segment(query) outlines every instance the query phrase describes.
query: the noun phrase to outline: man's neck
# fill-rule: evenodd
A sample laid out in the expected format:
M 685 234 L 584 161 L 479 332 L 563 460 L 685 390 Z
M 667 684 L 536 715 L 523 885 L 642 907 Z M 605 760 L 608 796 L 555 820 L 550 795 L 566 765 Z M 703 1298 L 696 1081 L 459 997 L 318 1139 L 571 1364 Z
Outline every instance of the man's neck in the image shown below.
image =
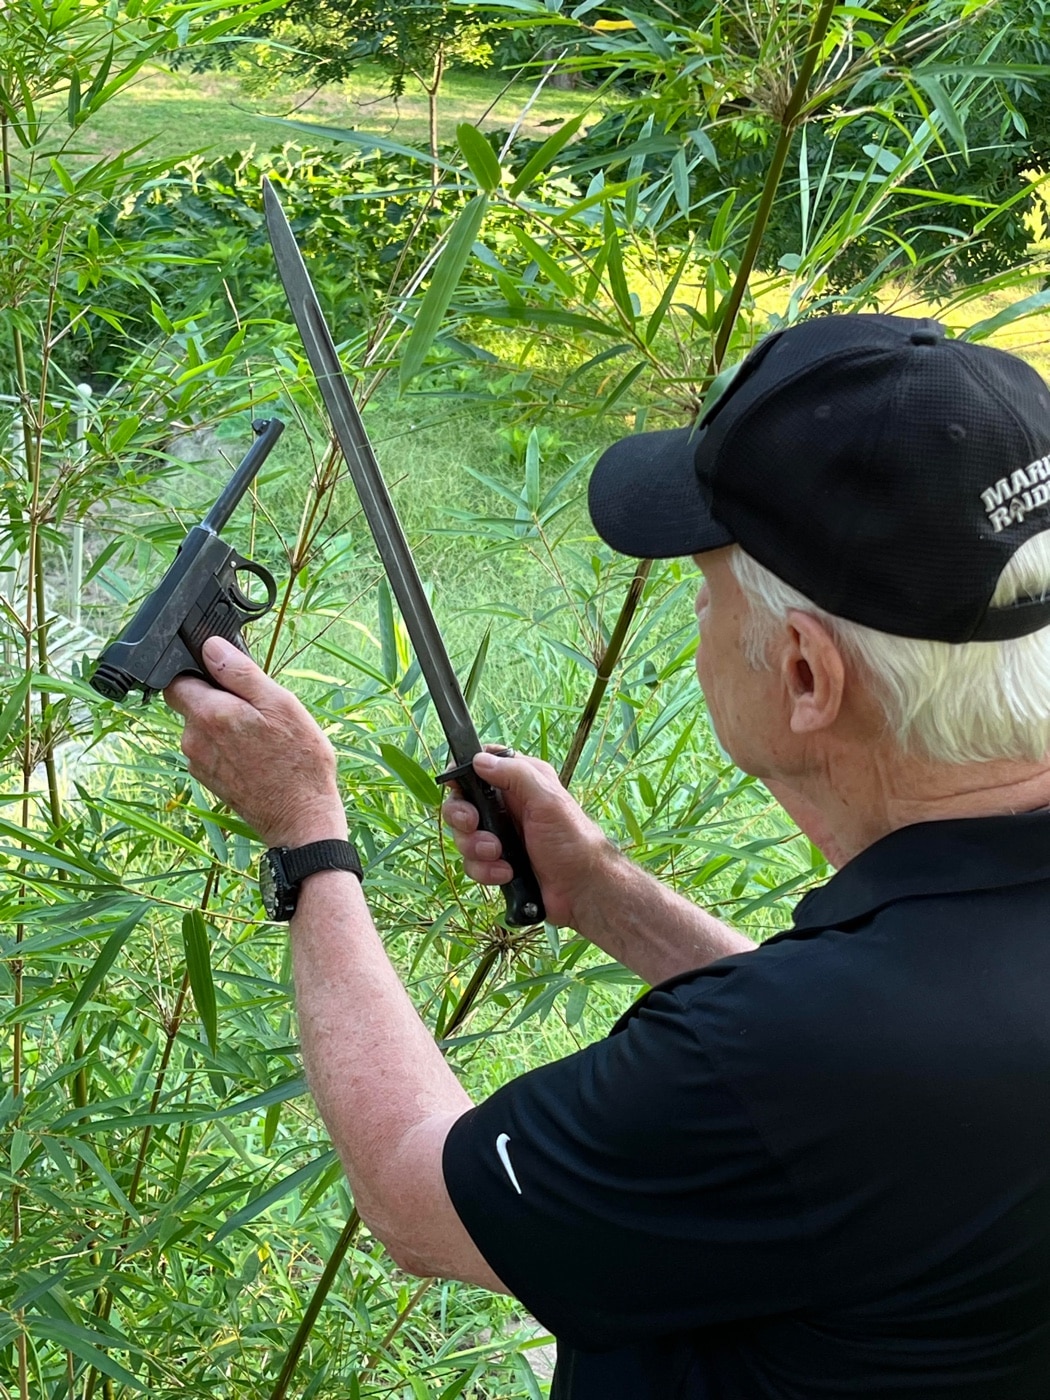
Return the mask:
M 1010 815 L 1050 807 L 1050 764 L 1001 761 L 959 765 L 933 764 L 888 748 L 831 763 L 819 782 L 785 782 L 766 780 L 771 792 L 836 869 L 893 830 L 922 822 L 995 815 Z

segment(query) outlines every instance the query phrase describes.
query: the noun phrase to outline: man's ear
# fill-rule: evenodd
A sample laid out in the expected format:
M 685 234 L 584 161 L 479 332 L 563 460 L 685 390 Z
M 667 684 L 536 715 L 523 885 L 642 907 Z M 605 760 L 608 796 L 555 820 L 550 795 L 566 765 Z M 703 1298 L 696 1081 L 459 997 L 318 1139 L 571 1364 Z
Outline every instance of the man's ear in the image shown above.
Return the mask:
M 811 614 L 792 608 L 786 618 L 788 638 L 780 659 L 780 670 L 792 731 L 797 734 L 814 733 L 832 727 L 840 714 L 845 690 L 846 666 L 839 647 L 825 625 Z

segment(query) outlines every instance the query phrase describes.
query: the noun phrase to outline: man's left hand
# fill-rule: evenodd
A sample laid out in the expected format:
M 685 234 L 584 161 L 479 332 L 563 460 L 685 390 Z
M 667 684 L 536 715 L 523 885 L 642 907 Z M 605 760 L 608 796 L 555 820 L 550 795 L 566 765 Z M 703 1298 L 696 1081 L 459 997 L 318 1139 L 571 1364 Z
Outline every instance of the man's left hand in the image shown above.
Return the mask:
M 337 787 L 335 757 L 330 743 L 301 703 L 229 642 L 213 636 L 203 646 L 204 663 L 222 689 L 217 690 L 192 677 L 178 677 L 163 693 L 168 705 L 187 720 L 181 745 L 193 776 L 238 812 L 267 846 L 297 846 L 324 839 L 346 839 L 346 818 Z

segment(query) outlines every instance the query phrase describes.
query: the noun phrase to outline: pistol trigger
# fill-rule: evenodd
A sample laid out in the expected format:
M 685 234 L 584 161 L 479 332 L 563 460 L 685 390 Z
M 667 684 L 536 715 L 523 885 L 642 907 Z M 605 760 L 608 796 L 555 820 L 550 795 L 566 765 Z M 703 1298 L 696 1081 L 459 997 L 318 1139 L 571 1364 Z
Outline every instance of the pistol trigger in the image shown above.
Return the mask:
M 254 603 L 240 588 L 235 580 L 229 587 L 228 594 L 230 599 L 238 609 L 244 612 L 253 612 L 257 610 L 258 604 Z

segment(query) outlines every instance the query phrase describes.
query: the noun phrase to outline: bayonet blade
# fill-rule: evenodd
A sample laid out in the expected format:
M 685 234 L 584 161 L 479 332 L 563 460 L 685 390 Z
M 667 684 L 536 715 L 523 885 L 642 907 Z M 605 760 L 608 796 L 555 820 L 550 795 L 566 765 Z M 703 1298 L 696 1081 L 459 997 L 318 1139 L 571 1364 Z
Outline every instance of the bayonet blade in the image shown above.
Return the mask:
M 391 586 L 401 612 L 430 695 L 457 766 L 444 778 L 453 778 L 478 812 L 479 826 L 497 836 L 514 877 L 501 887 L 506 905 L 506 921 L 511 927 L 535 924 L 545 917 L 541 891 L 523 842 L 499 792 L 476 775 L 471 761 L 482 748 L 405 538 L 294 236 L 271 184 L 263 180 L 264 204 L 272 249 L 290 307 Z
M 264 209 L 273 253 L 290 308 L 381 559 L 407 629 L 428 690 L 457 765 L 468 764 L 482 746 L 439 631 L 412 556 L 295 238 L 273 187 L 267 179 L 263 181 Z

